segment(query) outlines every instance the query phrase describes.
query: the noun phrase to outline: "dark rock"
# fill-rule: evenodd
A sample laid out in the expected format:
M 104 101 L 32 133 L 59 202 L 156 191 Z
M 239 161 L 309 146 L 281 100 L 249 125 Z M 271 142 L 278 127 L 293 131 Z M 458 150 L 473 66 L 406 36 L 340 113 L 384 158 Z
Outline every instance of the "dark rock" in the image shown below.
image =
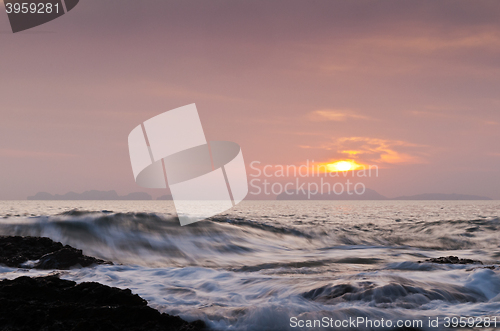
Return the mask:
M 150 331 L 163 330 L 196 331 L 204 329 L 205 325 L 203 321 L 187 322 L 179 317 L 161 313 L 148 306 L 146 301 L 130 291 L 106 286 L 95 282 L 89 282 L 77 284 L 73 281 L 63 280 L 54 275 L 44 277 L 32 278 L 23 276 L 12 280 L 6 280 L 0 281 L 0 329 L 13 331 L 38 330 L 45 331 L 52 330 L 56 331 L 63 330 L 97 330 L 132 330 L 137 331 L 146 330 Z
M 10 267 L 28 267 L 24 263 L 28 261 L 35 261 L 31 267 L 39 269 L 68 269 L 71 267 L 79 265 L 85 267 L 95 264 L 110 264 L 110 262 L 105 261 L 92 257 L 83 255 L 81 250 L 76 249 L 68 245 L 64 246 L 60 242 L 55 242 L 48 238 L 40 237 L 1 236 L 0 237 L 0 263 Z
M 86 256 L 82 254 L 82 250 L 75 249 L 69 246 L 62 247 L 63 248 L 52 253 L 48 253 L 40 258 L 38 263 L 35 264 L 35 268 L 40 269 L 68 269 L 71 267 L 79 264 L 80 266 L 85 267 L 89 266 L 93 264 L 102 264 L 107 262 L 97 259 L 93 257 Z
M 447 257 L 432 258 L 424 261 L 418 261 L 418 263 L 428 262 L 432 263 L 447 264 L 483 264 L 482 262 L 478 260 L 466 259 L 459 259 L 458 257 L 454 256 L 449 256 Z

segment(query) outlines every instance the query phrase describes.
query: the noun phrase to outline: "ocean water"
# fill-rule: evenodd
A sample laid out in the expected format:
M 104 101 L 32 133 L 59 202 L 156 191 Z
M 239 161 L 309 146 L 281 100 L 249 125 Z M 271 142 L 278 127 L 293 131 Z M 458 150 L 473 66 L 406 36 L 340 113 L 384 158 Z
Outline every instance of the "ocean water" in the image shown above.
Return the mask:
M 163 312 L 178 315 L 187 320 L 202 319 L 214 330 L 393 330 L 399 321 L 423 330 L 452 329 L 453 317 L 468 317 L 465 329 L 483 326 L 479 321 L 490 318 L 492 328 L 495 316 L 500 329 L 500 201 L 245 201 L 228 211 L 209 220 L 180 227 L 171 201 L 1 201 L 0 206 L 0 235 L 44 236 L 83 250 L 85 254 L 112 261 L 114 265 L 60 271 L 61 278 L 78 281 L 96 281 L 111 286 L 130 289 L 148 301 L 149 305 Z M 449 255 L 481 260 L 485 265 L 443 265 L 417 262 L 429 258 Z M 0 277 L 12 279 L 24 275 L 36 276 L 55 272 L 0 267 Z M 297 323 L 326 319 L 333 324 L 299 328 Z M 347 324 L 336 328 L 334 323 L 363 318 L 364 324 Z M 492 270 L 484 266 L 498 266 Z

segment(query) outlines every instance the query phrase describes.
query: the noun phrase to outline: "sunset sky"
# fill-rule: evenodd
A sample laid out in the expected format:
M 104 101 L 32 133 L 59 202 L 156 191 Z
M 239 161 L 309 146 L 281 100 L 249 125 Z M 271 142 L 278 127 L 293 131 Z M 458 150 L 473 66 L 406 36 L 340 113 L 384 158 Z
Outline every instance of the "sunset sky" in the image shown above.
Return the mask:
M 300 165 L 309 160 L 328 163 L 351 158 L 360 164 L 377 164 L 380 168 L 379 177 L 370 179 L 367 186 L 388 197 L 426 193 L 457 193 L 483 195 L 500 200 L 500 1 L 224 1 L 82 0 L 71 12 L 54 21 L 27 31 L 13 34 L 2 8 L 0 15 L 0 199 L 23 199 L 40 191 L 62 194 L 69 191 L 116 190 L 121 194 L 143 190 L 135 184 L 128 154 L 127 136 L 136 125 L 164 111 L 196 102 L 208 140 L 228 140 L 240 143 L 247 166 L 254 160 L 266 164 Z M 148 190 L 156 197 L 163 191 Z

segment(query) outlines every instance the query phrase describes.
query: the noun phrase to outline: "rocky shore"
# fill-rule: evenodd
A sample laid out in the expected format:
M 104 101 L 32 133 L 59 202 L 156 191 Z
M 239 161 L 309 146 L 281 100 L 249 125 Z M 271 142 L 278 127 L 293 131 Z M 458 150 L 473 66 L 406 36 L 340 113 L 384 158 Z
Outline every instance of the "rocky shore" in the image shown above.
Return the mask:
M 30 330 L 86 330 L 124 330 L 145 331 L 168 330 L 193 331 L 206 329 L 203 321 L 187 322 L 176 316 L 161 313 L 148 306 L 146 301 L 128 289 L 123 290 L 93 282 L 76 283 L 72 281 L 60 279 L 57 274 L 44 277 L 20 277 L 13 280 L 0 280 L 0 329 L 13 331 Z M 17 237 L 0 237 L 0 264 L 11 267 L 46 269 L 67 269 L 75 267 L 91 267 L 98 264 L 110 264 L 110 262 L 83 255 L 81 250 L 53 241 L 49 238 Z
M 104 261 L 93 257 L 83 255 L 81 250 L 76 249 L 68 245 L 64 246 L 60 242 L 55 242 L 48 238 L 40 237 L 1 236 L 0 239 L 0 263 L 10 267 L 44 269 L 68 269 L 75 266 L 86 267 L 96 264 L 111 264 L 111 262 Z
M 459 258 L 456 256 L 446 256 L 448 257 L 431 258 L 424 261 L 417 261 L 420 263 L 428 262 L 428 263 L 449 264 L 483 264 L 483 262 L 478 260 L 467 259 Z

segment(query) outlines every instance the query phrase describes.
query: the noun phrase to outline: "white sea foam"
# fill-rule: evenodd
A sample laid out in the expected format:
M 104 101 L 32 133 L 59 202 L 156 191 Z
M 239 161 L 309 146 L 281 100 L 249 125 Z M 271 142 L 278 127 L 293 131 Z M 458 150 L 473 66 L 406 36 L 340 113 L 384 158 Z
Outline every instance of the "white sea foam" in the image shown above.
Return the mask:
M 419 262 L 428 258 L 451 255 L 480 260 L 494 266 L 499 262 L 499 203 L 493 202 L 475 208 L 465 202 L 424 205 L 418 210 L 413 203 L 393 205 L 367 202 L 363 204 L 329 204 L 323 201 L 307 203 L 244 203 L 230 213 L 192 226 L 180 227 L 173 216 L 148 207 L 145 213 L 132 212 L 122 205 L 113 206 L 110 202 L 77 212 L 57 209 L 40 216 L 8 216 L 0 222 L 0 234 L 46 236 L 81 249 L 87 254 L 110 260 L 116 264 L 56 272 L 63 278 L 78 281 L 97 281 L 107 285 L 130 289 L 147 300 L 150 305 L 164 312 L 179 315 L 187 320 L 202 319 L 213 329 L 228 330 L 292 330 L 289 319 L 293 316 L 304 319 L 364 317 L 375 319 L 426 319 L 430 316 L 491 316 L 500 311 L 500 282 L 499 269 L 491 270 L 479 265 L 447 265 Z M 41 275 L 55 272 L 0 267 L 2 278 L 13 278 L 23 275 Z M 406 221 L 394 222 L 395 216 Z M 135 205 L 129 209 L 142 210 Z M 102 212 L 103 208 L 114 212 Z

